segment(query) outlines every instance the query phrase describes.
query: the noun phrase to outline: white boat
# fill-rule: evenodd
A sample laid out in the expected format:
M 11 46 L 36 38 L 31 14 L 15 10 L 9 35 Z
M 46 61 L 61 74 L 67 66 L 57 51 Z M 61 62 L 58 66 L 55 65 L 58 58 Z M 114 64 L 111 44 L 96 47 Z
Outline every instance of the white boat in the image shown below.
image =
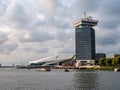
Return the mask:
M 37 71 L 51 71 L 51 69 L 49 68 L 38 68 Z
M 120 68 L 115 68 L 114 71 L 116 72 L 120 71 Z

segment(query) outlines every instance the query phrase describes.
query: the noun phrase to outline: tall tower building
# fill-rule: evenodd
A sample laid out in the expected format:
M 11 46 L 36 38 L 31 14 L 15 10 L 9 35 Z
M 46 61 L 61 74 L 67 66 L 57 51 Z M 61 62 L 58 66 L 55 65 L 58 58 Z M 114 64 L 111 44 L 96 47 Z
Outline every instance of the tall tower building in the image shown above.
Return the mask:
M 81 20 L 79 20 L 74 23 L 75 29 L 75 42 L 76 50 L 75 48 L 76 52 L 76 59 L 78 62 L 82 62 L 78 65 L 88 65 L 88 62 L 90 65 L 90 61 L 91 63 L 94 59 L 95 61 L 95 31 L 92 27 L 97 25 L 98 21 L 97 20 L 93 20 L 92 17 L 88 16 L 90 17 L 81 18 Z

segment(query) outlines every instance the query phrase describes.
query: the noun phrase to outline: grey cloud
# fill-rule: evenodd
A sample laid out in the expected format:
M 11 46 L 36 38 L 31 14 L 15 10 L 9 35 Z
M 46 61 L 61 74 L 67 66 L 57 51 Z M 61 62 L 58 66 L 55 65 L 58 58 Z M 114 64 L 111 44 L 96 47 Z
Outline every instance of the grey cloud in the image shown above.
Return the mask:
M 42 27 L 40 26 L 47 28 L 47 27 L 54 28 L 62 30 L 69 29 L 71 29 L 72 25 L 72 24 L 68 18 L 69 17 L 65 16 L 64 17 L 64 18 L 60 16 L 62 15 L 58 15 L 58 16 L 55 14 L 51 15 L 49 15 L 45 16 L 45 19 L 43 20 L 36 20 L 35 24 L 33 25 L 36 27 Z
M 38 13 L 41 13 L 39 14 L 44 13 L 45 19 L 43 20 L 37 20 L 35 24 L 35 26 L 39 27 L 43 26 L 41 27 L 47 27 L 45 26 L 52 28 L 61 29 L 61 30 L 65 29 L 63 30 L 67 29 L 71 29 L 72 25 L 72 23 L 69 17 L 70 15 L 71 14 L 67 11 L 70 11 L 67 9 L 69 8 L 63 7 L 62 6 L 60 3 L 60 0 L 59 2 L 55 0 L 56 1 L 53 0 L 51 0 L 55 2 L 54 3 L 55 7 L 54 5 L 55 9 L 52 13 L 50 13 L 41 11 Z M 67 12 L 65 14 L 65 9 Z
M 98 8 L 100 4 L 103 0 L 98 1 L 94 0 L 90 1 L 92 0 L 76 0 L 77 3 L 75 3 L 76 5 L 74 6 L 77 6 L 76 10 L 79 6 L 79 9 L 84 10 L 92 11 L 96 11 Z
M 62 50 L 57 53 L 64 54 L 75 54 L 73 47 L 70 47 L 66 48 L 60 49 Z
M 57 10 L 60 8 L 57 8 L 61 6 L 60 2 L 59 2 L 55 0 L 51 0 L 51 1 L 53 4 L 56 10 L 54 12 L 50 13 L 41 11 L 39 13 L 39 9 L 38 7 L 38 11 L 37 13 L 33 11 L 33 14 L 31 11 L 29 7 L 31 6 L 24 4 L 23 4 L 19 2 L 15 2 L 14 4 L 9 5 L 9 6 L 6 12 L 5 13 L 4 18 L 5 22 L 4 23 L 12 27 L 13 28 L 17 29 L 15 30 L 22 29 L 20 30 L 24 29 L 28 30 L 28 29 L 42 26 L 42 27 L 46 25 L 53 27 L 59 28 L 63 29 L 70 28 L 71 25 L 67 23 L 69 22 L 65 20 L 66 19 L 62 20 L 63 18 L 64 17 L 62 14 L 63 17 L 60 17 L 63 12 L 62 13 L 58 13 L 61 15 L 56 14 L 59 12 Z M 43 21 L 37 19 L 36 16 L 36 15 L 40 13 L 44 13 L 46 17 L 45 16 L 45 20 L 41 20 Z M 58 15 L 58 19 L 55 18 L 54 16 L 55 16 Z M 26 3 L 28 2 L 29 5 L 29 2 L 27 1 L 25 2 Z M 39 0 L 43 2 L 45 1 Z M 64 8 L 61 9 L 64 10 Z
M 9 38 L 8 37 L 9 33 L 7 33 L 0 31 L 0 53 L 3 53 L 1 54 L 6 53 L 7 53 L 7 54 L 12 52 L 13 51 L 19 46 L 16 42 L 11 42 L 13 41 L 9 42 Z
M 120 39 L 119 41 L 120 37 L 119 33 L 120 33 L 118 29 L 120 25 L 120 12 L 119 7 L 120 9 L 120 3 L 119 5 L 120 1 L 118 0 L 113 0 L 107 1 L 109 0 L 104 0 L 104 2 L 102 3 L 100 8 L 98 12 L 99 12 L 100 19 L 99 22 L 99 28 L 101 29 L 101 33 L 100 33 L 99 32 L 97 37 L 96 35 L 97 40 L 96 38 L 97 46 L 98 44 L 101 48 L 103 47 L 108 49 L 112 49 L 110 48 L 108 47 L 112 45 L 114 45 L 114 49 L 115 48 L 119 48 L 118 43 L 119 45 Z M 106 34 L 101 37 L 99 37 L 100 34 L 103 35 L 101 34 L 106 33 Z M 110 50 L 105 50 L 108 52 L 110 51 L 111 52 Z M 116 50 L 117 53 L 117 49 Z
M 26 48 L 22 48 L 22 50 L 29 51 L 27 52 L 34 51 L 34 48 L 30 47 L 24 47 Z
M 59 4 L 58 0 L 37 0 L 39 4 L 41 10 L 45 12 L 46 13 L 52 13 L 57 10 L 55 9 L 58 8 Z
M 6 7 L 4 3 L 2 2 L 0 2 L 0 16 L 4 15 L 4 13 L 6 9 Z
M 85 10 L 88 14 L 87 15 L 91 14 L 92 13 L 97 12 L 101 6 L 101 4 L 102 4 L 104 0 L 98 0 L 100 1 L 96 0 L 91 0 L 93 1 L 89 0 L 76 0 L 76 2 L 75 3 L 71 5 L 70 9 L 71 13 L 71 14 L 75 15 L 73 17 L 79 18 L 78 17 L 80 18 L 83 17 L 83 14 Z
M 0 44 L 2 44 L 8 40 L 8 39 L 7 35 L 9 34 L 2 32 L 0 32 Z
M 116 45 L 118 43 L 117 39 L 118 41 L 118 37 L 116 37 L 112 35 L 113 36 L 104 37 L 97 40 L 97 42 L 98 44 L 103 46 L 110 45 Z
M 118 0 L 109 0 L 111 1 L 105 0 L 101 8 L 102 8 L 103 13 L 107 15 L 108 15 L 108 18 L 110 16 L 114 16 L 119 17 L 120 13 L 119 7 L 120 9 L 120 3 L 119 5 L 120 1 Z
M 106 28 L 111 30 L 115 30 L 117 27 L 118 29 L 118 27 L 120 24 L 119 23 L 120 19 L 116 20 L 117 19 L 113 19 L 111 20 L 107 20 L 100 22 L 100 26 L 104 29 L 106 29 Z
M 42 53 L 48 53 L 49 50 L 46 46 L 46 48 L 40 45 L 39 48 L 37 45 L 36 48 L 32 47 L 23 48 L 23 50 L 24 50 L 28 51 L 33 52 L 33 51 L 39 54 Z
M 15 42 L 13 43 L 5 43 L 4 46 L 6 50 L 10 52 L 16 50 L 14 49 L 18 48 L 19 45 Z
M 34 25 L 37 27 L 39 27 L 46 24 L 45 21 L 37 20 Z
M 16 5 L 14 10 L 13 13 L 10 18 L 13 20 L 11 21 L 14 21 L 15 26 L 17 23 L 17 26 L 22 27 L 27 26 L 25 25 L 29 24 L 30 18 L 29 17 L 24 10 L 22 6 L 18 4 L 19 5 Z
M 74 50 L 75 52 L 74 47 L 74 42 L 66 41 L 62 43 L 62 48 L 61 46 L 57 47 L 59 48 L 58 51 L 59 54 L 74 54 L 75 53 Z
M 120 15 L 120 12 L 119 7 L 120 9 L 120 3 L 119 5 L 120 1 L 118 0 L 111 0 L 109 1 L 105 0 L 99 10 L 99 14 L 101 18 L 99 19 L 101 19 L 100 26 L 102 28 L 107 28 L 113 30 L 111 29 L 116 29 L 120 24 L 120 22 L 119 24 L 120 18 L 119 19 Z
M 39 32 L 35 31 L 31 31 L 33 32 L 29 32 L 28 35 L 30 36 L 26 37 L 25 36 L 20 38 L 20 41 L 23 42 L 45 42 L 51 40 L 55 39 L 54 38 L 54 36 L 53 36 L 49 33 L 45 31 L 40 32 L 39 30 Z
M 120 40 L 120 37 L 119 32 L 120 34 L 119 29 L 117 30 L 118 29 L 114 30 L 108 30 L 110 29 L 106 30 L 102 30 L 96 33 L 96 41 L 97 45 L 100 45 L 104 47 L 104 46 L 115 45 L 119 44 Z
M 36 50 L 37 53 L 48 53 L 49 51 L 49 49 L 48 48 L 44 48 L 42 49 Z
M 66 41 L 71 40 L 69 39 L 74 39 L 74 32 L 70 32 L 58 30 L 57 32 L 56 30 L 56 38 L 59 42 L 59 40 Z
M 7 9 L 9 4 L 10 4 L 11 0 L 0 0 L 0 16 L 3 16 L 5 13 Z
M 56 20 L 55 18 L 52 20 L 50 20 L 51 24 L 50 22 L 51 25 L 59 29 L 63 29 L 61 30 L 65 29 L 64 30 L 69 28 L 70 30 L 71 26 L 71 25 L 68 21 L 67 23 L 64 19 L 67 17 L 64 17 L 63 21 L 62 18 L 60 18 Z M 53 22 L 51 22 L 51 21 L 52 21 Z
M 26 28 L 29 24 L 31 18 L 29 14 L 28 16 L 26 9 L 19 3 L 15 3 L 17 4 L 12 4 L 12 5 L 8 7 L 8 9 L 4 16 L 5 17 L 7 17 L 3 19 L 7 22 L 3 22 L 7 25 L 8 25 L 13 28 L 17 29 L 21 29 L 22 27 L 22 29 Z
M 0 47 L 0 53 L 3 54 L 12 54 L 10 53 L 19 47 L 19 46 L 16 42 L 10 43 L 6 43 L 8 42 L 4 43 L 3 45 L 0 45 L 1 49 Z

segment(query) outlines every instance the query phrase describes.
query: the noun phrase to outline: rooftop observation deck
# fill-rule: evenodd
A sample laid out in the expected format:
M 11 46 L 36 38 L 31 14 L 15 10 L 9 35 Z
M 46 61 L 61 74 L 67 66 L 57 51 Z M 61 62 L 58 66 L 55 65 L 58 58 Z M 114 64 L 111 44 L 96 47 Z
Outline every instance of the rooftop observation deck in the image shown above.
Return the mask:
M 82 18 L 79 20 L 73 23 L 73 24 L 75 27 L 84 26 L 91 26 L 92 27 L 97 25 L 98 21 L 99 20 L 93 20 L 92 17 L 88 16 L 90 17 Z

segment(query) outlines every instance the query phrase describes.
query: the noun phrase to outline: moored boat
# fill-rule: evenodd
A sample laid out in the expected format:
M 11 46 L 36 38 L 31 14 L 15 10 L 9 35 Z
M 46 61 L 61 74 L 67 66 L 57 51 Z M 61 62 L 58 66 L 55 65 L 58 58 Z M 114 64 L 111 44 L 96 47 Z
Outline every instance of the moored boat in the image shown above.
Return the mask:
M 69 72 L 69 69 L 66 69 L 63 71 L 68 72 Z
M 116 72 L 120 71 L 120 68 L 115 68 L 114 71 Z
M 37 71 L 51 71 L 51 69 L 49 68 L 38 68 Z

